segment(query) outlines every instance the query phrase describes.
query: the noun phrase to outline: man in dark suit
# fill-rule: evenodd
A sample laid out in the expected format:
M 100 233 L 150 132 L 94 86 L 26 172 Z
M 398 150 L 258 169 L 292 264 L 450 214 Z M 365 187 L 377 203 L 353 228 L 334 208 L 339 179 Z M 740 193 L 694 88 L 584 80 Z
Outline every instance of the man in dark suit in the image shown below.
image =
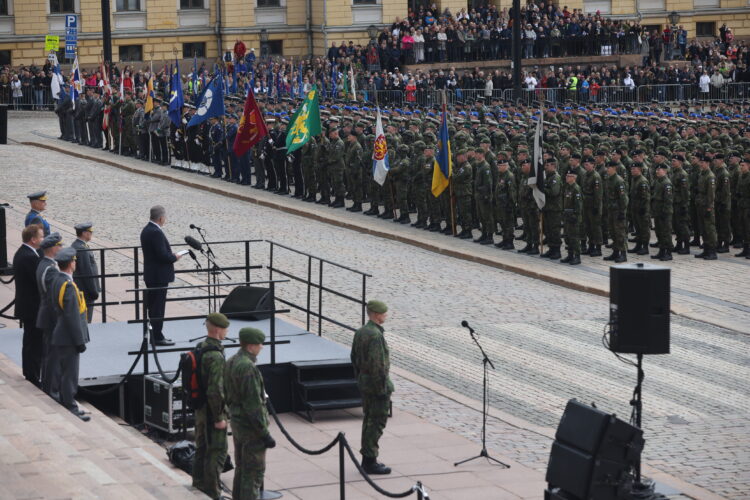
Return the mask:
M 167 291 L 166 287 L 175 280 L 174 262 L 180 259 L 180 255 L 173 253 L 162 228 L 166 221 L 166 212 L 163 206 L 156 205 L 150 209 L 150 220 L 141 233 L 140 238 L 144 261 L 143 279 L 147 288 L 164 288 L 146 292 L 145 299 L 149 318 L 164 318 Z M 151 342 L 159 346 L 167 346 L 174 345 L 173 341 L 164 337 L 162 332 L 163 320 L 151 320 L 152 335 Z
M 78 287 L 84 294 L 87 307 L 87 322 L 92 323 L 93 315 L 94 302 L 99 298 L 100 288 L 99 278 L 93 276 L 100 274 L 99 273 L 93 251 L 88 250 L 93 231 L 93 223 L 88 222 L 78 224 L 74 226 L 78 238 L 70 245 L 78 251 L 77 258 L 76 271 L 74 275 L 74 279 Z
M 24 228 L 22 232 L 22 245 L 13 256 L 13 266 L 15 278 L 15 317 L 19 319 L 23 328 L 22 367 L 25 378 L 35 385 L 40 386 L 40 378 L 42 351 L 42 332 L 36 326 L 40 298 L 36 283 L 36 271 L 40 258 L 37 251 L 44 237 L 42 225 L 33 224 Z

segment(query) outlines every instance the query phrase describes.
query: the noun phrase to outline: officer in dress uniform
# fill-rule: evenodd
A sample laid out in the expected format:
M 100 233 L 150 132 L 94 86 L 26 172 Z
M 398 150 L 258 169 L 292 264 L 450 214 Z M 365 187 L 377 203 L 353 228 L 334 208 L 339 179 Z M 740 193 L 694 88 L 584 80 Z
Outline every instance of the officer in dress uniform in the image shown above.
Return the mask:
M 75 281 L 79 289 L 83 292 L 87 308 L 87 322 L 91 323 L 93 316 L 93 304 L 99 298 L 100 288 L 99 278 L 93 276 L 99 274 L 94 254 L 94 252 L 88 250 L 93 231 L 93 223 L 89 222 L 74 225 L 76 231 L 77 239 L 70 245 L 78 251 L 76 271 L 74 274 Z
M 36 268 L 36 283 L 39 294 L 39 309 L 36 320 L 36 328 L 42 332 L 42 342 L 37 356 L 40 361 L 41 373 L 41 386 L 44 391 L 56 399 L 58 390 L 55 376 L 52 369 L 50 351 L 51 337 L 56 321 L 56 314 L 48 298 L 48 291 L 59 269 L 55 257 L 62 248 L 62 238 L 59 233 L 55 232 L 44 238 L 40 246 L 42 257 Z
M 24 226 L 26 227 L 32 224 L 38 224 L 43 228 L 44 236 L 48 236 L 50 233 L 50 226 L 42 213 L 46 209 L 47 203 L 47 191 L 38 191 L 27 196 L 30 202 L 31 208 L 25 219 Z

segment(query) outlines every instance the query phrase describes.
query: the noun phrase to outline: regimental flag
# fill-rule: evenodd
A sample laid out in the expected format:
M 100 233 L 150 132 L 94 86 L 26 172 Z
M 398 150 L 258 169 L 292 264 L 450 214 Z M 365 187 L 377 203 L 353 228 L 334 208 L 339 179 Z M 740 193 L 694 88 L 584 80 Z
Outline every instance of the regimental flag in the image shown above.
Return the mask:
M 146 88 L 147 92 L 146 100 L 144 106 L 144 113 L 150 113 L 154 108 L 154 90 L 153 75 L 153 71 L 149 77 Z
M 109 80 L 109 75 L 108 68 L 103 59 L 100 66 L 100 70 L 102 75 L 102 79 L 101 83 L 103 88 L 104 95 L 111 95 L 111 88 Z
M 63 82 L 63 78 L 60 71 L 60 66 L 56 55 L 53 53 L 53 74 L 50 85 L 51 90 L 51 94 L 54 99 L 63 99 L 60 95 L 62 90 Z
M 302 147 L 312 136 L 320 134 L 322 129 L 321 125 L 319 109 L 319 103 L 317 87 L 313 86 L 312 90 L 308 93 L 303 103 L 291 118 L 290 122 L 289 130 L 286 137 L 286 147 L 287 155 Z
M 380 110 L 378 106 L 377 115 L 375 139 L 372 158 L 373 162 L 373 177 L 376 182 L 382 186 L 384 184 L 389 171 L 389 161 L 387 144 L 383 128 Z
M 181 125 L 181 116 L 182 108 L 184 105 L 184 97 L 182 87 L 181 77 L 179 71 L 179 67 L 176 59 L 175 68 L 171 78 L 171 82 L 170 86 L 171 92 L 168 110 L 168 114 L 172 122 L 178 129 Z
M 532 187 L 532 194 L 540 210 L 545 206 L 546 200 L 544 191 L 545 177 L 543 153 L 542 147 L 543 141 L 543 113 L 540 113 L 534 136 L 533 155 L 533 164 L 527 184 Z
M 82 92 L 82 87 L 80 75 L 80 71 L 78 61 L 78 57 L 76 53 L 76 55 L 71 72 L 71 81 L 72 79 L 71 91 L 74 110 L 77 101 L 79 97 Z
M 233 146 L 233 151 L 238 157 L 244 154 L 264 137 L 268 134 L 268 129 L 255 99 L 253 90 L 249 89 L 245 103 L 243 115 L 240 121 L 238 129 Z
M 439 149 L 435 159 L 433 171 L 433 176 L 431 189 L 433 196 L 438 197 L 449 185 L 449 180 L 452 175 L 452 157 L 447 122 L 447 116 L 446 107 L 444 103 L 443 107 L 442 118 L 439 134 Z
M 203 91 L 200 98 L 200 103 L 195 113 L 188 124 L 189 127 L 201 124 L 209 118 L 223 116 L 225 112 L 223 86 L 223 79 L 221 74 L 217 74 L 209 83 Z
M 354 73 L 352 65 L 350 64 L 349 72 L 351 84 L 351 88 L 352 100 L 356 101 L 357 97 L 356 96 L 356 88 Z

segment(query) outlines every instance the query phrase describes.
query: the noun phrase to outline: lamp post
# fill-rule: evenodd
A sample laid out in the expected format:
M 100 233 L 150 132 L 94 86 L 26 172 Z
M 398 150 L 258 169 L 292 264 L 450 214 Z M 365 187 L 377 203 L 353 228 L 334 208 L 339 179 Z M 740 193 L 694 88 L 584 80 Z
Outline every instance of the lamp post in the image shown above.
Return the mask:
M 367 27 L 367 32 L 370 39 L 370 42 L 373 43 L 378 33 L 378 28 L 374 25 L 372 24 Z
M 676 26 L 679 23 L 680 19 L 680 15 L 677 11 L 673 11 L 669 14 L 668 18 L 672 26 Z
M 269 38 L 267 29 L 264 28 L 260 30 L 260 38 L 261 58 L 264 59 L 268 57 L 268 44 Z

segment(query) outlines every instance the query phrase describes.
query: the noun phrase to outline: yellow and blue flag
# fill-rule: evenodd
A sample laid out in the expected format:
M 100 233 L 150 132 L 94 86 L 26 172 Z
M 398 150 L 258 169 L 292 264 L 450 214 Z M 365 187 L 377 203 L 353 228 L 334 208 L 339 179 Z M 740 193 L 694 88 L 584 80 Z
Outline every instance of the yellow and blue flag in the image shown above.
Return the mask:
M 435 159 L 431 189 L 433 196 L 438 197 L 449 185 L 449 180 L 452 175 L 452 157 L 447 122 L 447 114 L 444 106 L 442 114 L 442 121 L 439 133 L 439 149 Z
M 146 100 L 144 106 L 144 112 L 147 113 L 151 112 L 154 108 L 154 99 L 155 95 L 154 93 L 153 70 L 147 83 L 147 91 Z

